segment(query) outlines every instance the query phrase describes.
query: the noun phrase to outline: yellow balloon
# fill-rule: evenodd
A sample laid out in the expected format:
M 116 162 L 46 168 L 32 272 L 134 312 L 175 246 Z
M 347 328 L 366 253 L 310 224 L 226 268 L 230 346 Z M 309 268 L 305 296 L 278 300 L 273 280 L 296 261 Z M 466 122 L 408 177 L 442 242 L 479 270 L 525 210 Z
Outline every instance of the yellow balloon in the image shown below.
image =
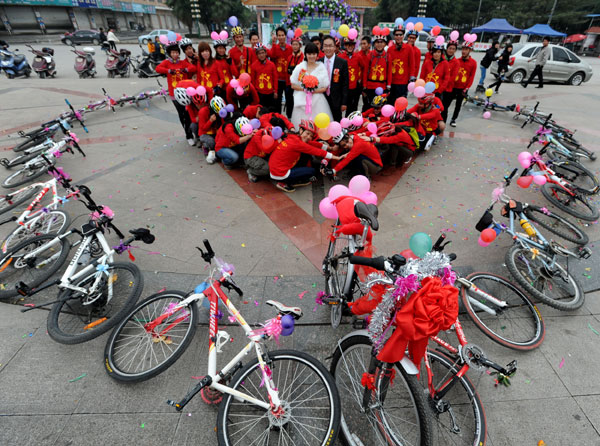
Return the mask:
M 417 22 L 414 26 L 414 30 L 418 32 L 422 31 L 423 29 L 423 23 L 421 22 Z
M 321 113 L 317 114 L 314 121 L 316 126 L 321 129 L 324 129 L 328 127 L 330 123 L 330 117 L 325 113 Z
M 488 96 L 488 98 L 492 96 L 493 92 L 494 91 L 490 88 L 486 89 L 485 94 L 487 98 Z
M 348 25 L 344 24 L 342 24 L 339 28 L 339 30 L 338 31 L 341 36 L 346 37 L 348 36 L 349 29 L 350 29 Z

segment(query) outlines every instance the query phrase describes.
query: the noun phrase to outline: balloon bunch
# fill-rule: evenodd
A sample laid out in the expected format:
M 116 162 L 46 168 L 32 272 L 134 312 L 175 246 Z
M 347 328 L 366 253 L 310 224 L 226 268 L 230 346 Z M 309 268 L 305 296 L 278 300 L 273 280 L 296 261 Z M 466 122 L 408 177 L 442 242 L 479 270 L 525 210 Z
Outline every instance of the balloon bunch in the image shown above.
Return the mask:
M 377 25 L 373 27 L 372 32 L 374 36 L 383 36 L 381 37 L 388 36 L 390 33 L 390 29 L 386 27 L 382 28 Z
M 159 36 L 159 40 L 163 45 L 167 45 L 172 44 L 178 42 L 182 39 L 182 36 L 178 33 L 172 32 L 174 31 L 169 31 L 166 35 L 164 34 Z
M 337 35 L 334 37 L 346 37 L 351 40 L 355 40 L 358 36 L 358 30 L 354 28 L 350 28 L 347 24 L 341 24 L 336 33 Z
M 470 43 L 474 43 L 477 39 L 477 35 L 473 33 L 473 34 L 466 33 L 463 35 L 463 39 L 467 42 Z
M 491 227 L 487 228 L 482 231 L 478 240 L 478 244 L 482 247 L 486 247 L 490 244 L 495 240 L 497 236 L 503 229 L 499 226 L 495 224 Z
M 370 182 L 366 176 L 358 175 L 352 178 L 349 183 L 349 187 L 342 185 L 334 185 L 329 191 L 327 197 L 323 198 L 319 204 L 319 209 L 321 213 L 325 218 L 335 220 L 339 217 L 335 202 L 342 197 L 350 197 L 361 201 L 367 204 L 372 204 L 377 205 L 377 197 L 375 193 L 370 190 Z
M 411 31 L 413 30 L 417 32 L 421 32 L 423 29 L 423 24 L 422 22 L 418 22 L 413 24 L 412 22 L 408 22 L 405 27 L 406 31 Z
M 414 94 L 414 96 L 418 98 L 422 98 L 426 94 L 430 94 L 434 92 L 436 87 L 434 82 L 425 82 L 422 78 L 415 81 L 408 84 L 408 91 Z
M 240 79 L 232 79 L 229 84 L 236 92 L 239 96 L 243 96 L 245 92 L 244 88 L 248 86 L 251 82 L 251 78 L 249 74 L 247 73 L 242 73 L 239 78 Z
M 544 172 L 531 172 L 531 175 L 521 176 L 517 181 L 518 185 L 523 188 L 528 188 L 531 184 L 533 182 L 538 185 L 542 186 L 547 182 L 547 178 Z M 527 169 L 537 162 L 538 153 L 532 154 L 526 151 L 522 151 L 518 156 L 519 162 L 523 168 Z
M 224 118 L 226 118 L 229 113 L 233 113 L 235 109 L 233 105 L 231 104 L 227 104 L 225 108 L 221 109 L 218 114 L 219 114 L 219 117 Z
M 287 32 L 286 36 L 288 41 L 292 41 L 290 40 L 294 38 L 299 38 L 301 37 L 303 33 L 302 29 L 298 28 L 294 29 L 296 30 L 289 29 Z
M 224 30 L 219 33 L 218 33 L 215 31 L 214 30 L 211 34 L 211 39 L 216 41 L 217 40 L 227 40 L 229 36 L 227 32 L 227 31 Z
M 203 86 L 199 86 L 195 88 L 193 87 L 188 87 L 186 88 L 186 92 L 188 96 L 193 97 L 197 95 L 202 96 L 206 95 L 206 88 Z

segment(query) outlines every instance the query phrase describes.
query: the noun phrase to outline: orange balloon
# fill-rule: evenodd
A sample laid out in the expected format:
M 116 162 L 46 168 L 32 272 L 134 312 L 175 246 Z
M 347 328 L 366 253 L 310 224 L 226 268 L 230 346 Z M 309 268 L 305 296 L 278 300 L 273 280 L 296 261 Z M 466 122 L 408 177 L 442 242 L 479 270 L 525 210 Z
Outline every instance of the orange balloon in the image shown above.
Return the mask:
M 423 87 L 424 87 L 426 83 L 423 79 L 419 79 L 415 81 L 415 88 L 420 86 Z
M 317 133 L 318 133 L 319 138 L 325 141 L 327 141 L 331 139 L 332 138 L 328 131 L 328 128 L 320 128 Z
M 421 32 L 423 29 L 423 23 L 421 22 L 417 22 L 414 26 L 414 30 L 418 32 Z

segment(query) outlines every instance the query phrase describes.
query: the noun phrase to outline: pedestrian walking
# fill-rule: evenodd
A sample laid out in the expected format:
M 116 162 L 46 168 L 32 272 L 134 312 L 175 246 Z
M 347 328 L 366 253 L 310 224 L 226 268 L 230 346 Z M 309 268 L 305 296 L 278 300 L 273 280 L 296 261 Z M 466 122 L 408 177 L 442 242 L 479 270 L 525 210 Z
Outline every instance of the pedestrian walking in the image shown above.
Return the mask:
M 541 49 L 537 54 L 535 58 L 535 67 L 527 81 L 520 83 L 524 88 L 536 78 L 534 77 L 538 77 L 539 82 L 537 88 L 543 88 L 543 68 L 550 56 L 549 39 L 548 37 L 544 37 Z M 530 62 L 534 59 L 532 58 L 527 61 Z
M 499 93 L 499 88 L 502 83 L 505 79 L 505 73 L 508 71 L 510 58 L 513 49 L 513 45 L 509 43 L 505 47 L 502 54 L 498 59 L 498 69 L 497 80 L 493 83 L 488 86 L 488 88 L 495 88 L 495 93 Z
M 114 33 L 114 31 L 113 29 L 109 29 L 109 30 L 106 37 L 110 45 L 110 49 L 117 51 L 116 45 L 116 42 L 119 42 L 119 40 Z
M 494 41 L 491 48 L 486 51 L 484 56 L 480 63 L 480 68 L 481 76 L 477 88 L 478 91 L 482 91 L 485 90 L 484 83 L 487 71 L 493 61 L 497 60 L 496 55 L 498 51 L 499 47 L 499 41 Z

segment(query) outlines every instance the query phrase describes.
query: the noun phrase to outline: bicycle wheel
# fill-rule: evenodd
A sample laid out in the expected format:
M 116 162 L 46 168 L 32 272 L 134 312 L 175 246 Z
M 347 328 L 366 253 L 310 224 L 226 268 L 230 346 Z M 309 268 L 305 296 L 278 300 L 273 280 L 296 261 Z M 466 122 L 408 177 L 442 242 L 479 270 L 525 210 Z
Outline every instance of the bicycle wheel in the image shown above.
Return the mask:
M 36 287 L 54 274 L 62 265 L 66 261 L 70 248 L 69 240 L 63 239 L 51 246 L 47 246 L 34 257 L 27 259 L 22 258 L 27 254 L 49 243 L 55 239 L 55 235 L 47 234 L 28 239 L 3 255 L 0 261 L 0 299 L 12 297 L 18 294 L 16 287 L 21 281 L 30 289 Z
M 135 304 L 143 289 L 143 277 L 138 267 L 131 263 L 107 263 L 105 272 L 95 269 L 90 274 L 75 282 L 75 286 L 87 289 L 87 293 L 66 289 L 62 290 L 58 297 L 59 302 L 53 305 L 47 320 L 48 333 L 53 340 L 65 344 L 76 344 L 88 341 L 102 335 L 121 321 Z
M 42 129 L 40 129 L 40 133 L 35 136 L 30 137 L 27 141 L 23 141 L 16 146 L 11 149 L 15 152 L 19 152 L 29 148 L 33 147 L 42 143 L 48 138 L 52 136 L 56 132 L 46 132 Z
M 523 247 L 517 243 L 506 252 L 505 261 L 508 269 L 515 279 L 529 294 L 556 309 L 567 311 L 578 309 L 583 305 L 585 296 L 579 283 L 558 261 L 557 256 L 551 257 L 546 252 Z M 548 266 L 554 261 L 553 267 Z
M 23 241 L 36 236 L 44 234 L 62 234 L 69 228 L 71 221 L 69 214 L 61 210 L 49 210 L 33 218 L 25 221 L 23 225 L 18 225 L 3 241 L 0 245 L 3 253 L 7 252 Z
M 448 392 L 440 399 L 429 397 L 429 401 L 434 413 L 433 418 L 433 432 L 435 445 L 474 446 L 484 446 L 486 442 L 487 428 L 486 418 L 483 406 L 479 396 L 470 379 L 466 375 L 460 376 L 456 375 L 464 363 L 458 359 L 436 350 L 427 349 L 427 357 L 431 368 L 434 390 L 438 388 L 449 380 L 456 379 Z M 424 388 L 428 388 L 428 374 L 423 369 L 419 378 Z
M 538 310 L 533 302 L 519 289 L 505 278 L 494 274 L 477 272 L 469 275 L 466 279 L 476 286 L 474 290 L 463 286 L 461 290 L 461 296 L 464 307 L 472 320 L 483 333 L 491 339 L 503 346 L 517 350 L 525 351 L 532 350 L 540 346 L 545 336 L 545 325 Z M 508 305 L 504 307 L 494 304 L 494 302 L 477 293 L 477 288 Z M 493 310 L 494 314 L 490 314 Z
M 23 189 L 16 191 L 0 197 L 0 215 L 13 209 L 17 207 L 26 202 L 40 191 L 41 191 L 41 186 L 34 187 L 24 188 Z
M 591 203 L 590 203 L 587 197 L 578 195 L 579 194 L 572 195 L 557 184 L 546 183 L 542 186 L 541 190 L 544 197 L 558 208 L 577 218 L 588 221 L 596 221 L 600 216 L 598 209 Z
M 334 257 L 343 253 L 347 253 L 350 248 L 350 241 L 352 236 L 341 235 L 330 240 L 327 256 L 330 260 L 324 265 L 325 279 L 325 291 L 327 295 L 332 297 L 328 303 L 331 311 L 331 324 L 333 328 L 337 328 L 341 321 L 345 297 L 344 292 L 347 280 L 353 280 L 353 277 L 348 278 L 349 262 L 348 257 L 333 259 Z
M 188 307 L 181 308 L 167 317 L 153 329 L 147 328 L 146 324 L 150 323 L 185 299 L 186 294 L 180 291 L 165 291 L 153 295 L 143 300 L 130 311 L 116 327 L 111 334 L 107 342 L 104 353 L 105 370 L 112 379 L 125 382 L 140 382 L 151 378 L 163 372 L 176 362 L 190 344 L 197 328 L 198 310 L 195 301 Z
M 528 218 L 554 234 L 566 240 L 579 245 L 586 245 L 589 241 L 588 235 L 574 223 L 567 219 L 547 209 L 532 205 L 529 205 L 523 210 Z
M 375 390 L 371 392 L 368 410 L 363 409 L 366 389 L 361 382 L 364 374 L 368 373 L 373 351 L 370 339 L 363 334 L 358 333 L 347 337 L 338 345 L 333 355 L 330 369 L 339 391 L 343 408 L 341 423 L 342 441 L 349 446 L 376 445 L 420 445 L 424 446 L 432 444 L 430 419 L 431 415 L 424 392 L 415 375 L 409 375 L 399 363 L 393 365 L 395 374 L 392 384 L 384 393 L 379 379 Z
M 27 153 L 19 155 L 3 163 L 4 167 L 11 168 L 17 165 L 25 163 L 39 155 L 43 150 L 49 148 L 45 143 L 41 143 L 27 151 Z
M 30 182 L 35 179 L 47 172 L 47 166 L 41 163 L 30 167 L 23 168 L 6 178 L 1 186 L 8 189 L 17 187 L 25 184 Z
M 556 174 L 558 176 L 566 180 L 582 192 L 591 195 L 597 193 L 599 185 L 598 180 L 594 174 L 582 165 L 574 161 L 562 161 L 554 163 L 552 167 Z
M 261 444 L 268 445 L 284 444 L 297 446 L 308 445 L 333 445 L 337 436 L 340 422 L 341 410 L 339 394 L 332 377 L 320 362 L 306 353 L 292 350 L 269 351 L 266 362 L 270 369 L 275 388 L 279 389 L 278 394 L 285 412 L 276 416 L 269 411 L 228 394 L 224 398 L 219 407 L 217 423 L 217 433 L 220 446 Z M 230 387 L 269 404 L 269 397 L 262 383 L 264 379 L 258 360 L 254 359 L 237 372 L 232 379 Z

